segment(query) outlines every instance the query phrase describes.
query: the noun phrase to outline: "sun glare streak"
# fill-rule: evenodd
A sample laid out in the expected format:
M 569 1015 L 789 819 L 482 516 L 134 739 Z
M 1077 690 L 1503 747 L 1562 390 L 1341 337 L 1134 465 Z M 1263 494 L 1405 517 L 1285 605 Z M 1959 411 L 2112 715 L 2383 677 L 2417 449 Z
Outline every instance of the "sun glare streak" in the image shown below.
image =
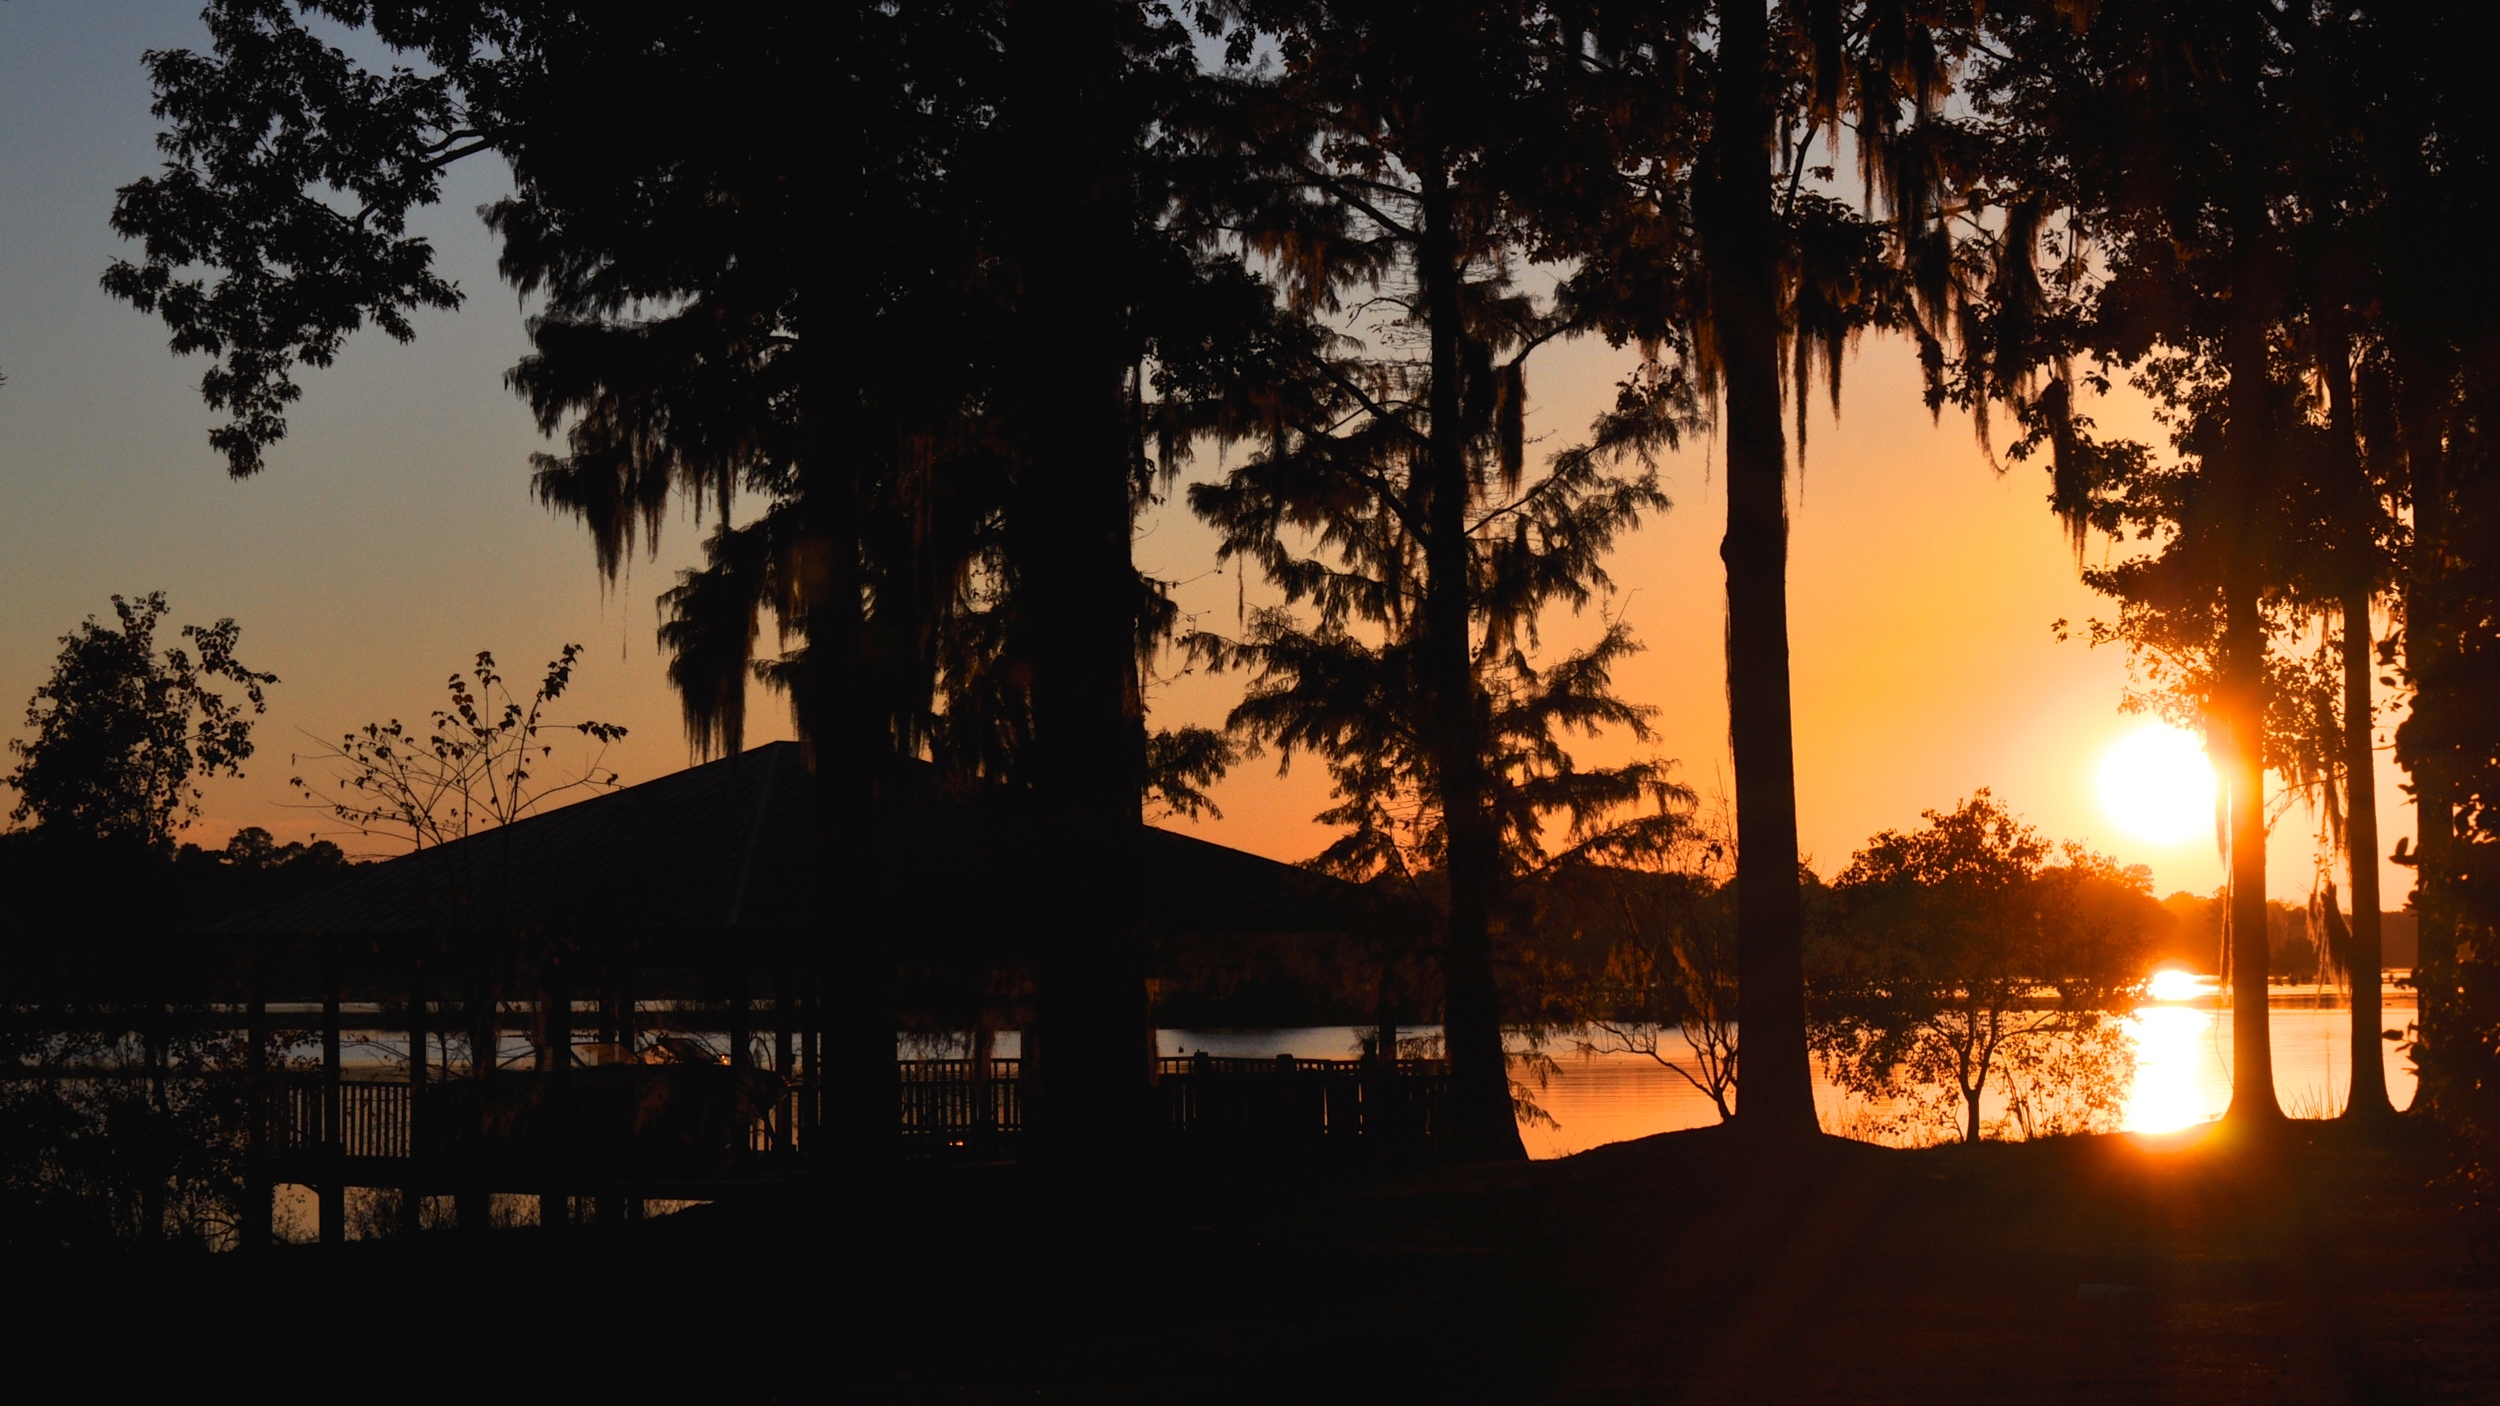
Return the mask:
M 2104 754 L 2098 770 L 2098 788 L 2103 807 L 2118 825 L 2139 838 L 2160 843 L 2180 843 L 2212 831 L 2216 790 L 2215 779 L 2200 741 L 2190 733 L 2161 723 L 2148 723 L 2114 742 Z

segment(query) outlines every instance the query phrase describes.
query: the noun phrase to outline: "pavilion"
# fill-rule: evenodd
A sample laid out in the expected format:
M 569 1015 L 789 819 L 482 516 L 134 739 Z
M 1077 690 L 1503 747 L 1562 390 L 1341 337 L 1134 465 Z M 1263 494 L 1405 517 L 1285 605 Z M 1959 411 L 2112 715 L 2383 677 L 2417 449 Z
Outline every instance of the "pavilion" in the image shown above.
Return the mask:
M 894 1107 L 891 1093 L 864 1098 L 863 1066 L 842 1064 L 826 1034 L 866 1009 L 842 988 L 864 971 L 857 897 L 826 882 L 814 782 L 799 744 L 771 743 L 383 863 L 359 866 L 331 886 L 233 915 L 184 943 L 184 963 L 206 979 L 187 995 L 239 1004 L 256 1082 L 284 1090 L 261 1133 L 260 1177 L 319 1187 L 325 1228 L 339 1222 L 343 1186 L 401 1187 L 410 1206 L 426 1195 L 532 1192 L 549 1199 L 685 1194 L 802 1171 L 812 1144 L 856 1110 Z M 1020 795 L 1000 787 L 949 787 L 923 765 L 912 769 L 874 843 L 886 932 L 876 952 L 905 998 L 942 1023 L 953 1001 L 1021 961 L 1034 907 L 1032 816 Z M 1148 942 L 1358 935 L 1402 922 L 1357 885 L 1195 838 L 1148 826 L 1136 879 Z M 901 1132 L 911 1146 L 1008 1149 L 1019 1123 L 1015 1060 L 989 1060 L 986 1041 L 972 1060 L 899 1061 Z M 1304 1070 L 1289 1093 L 1245 1099 L 1215 1092 L 1208 1070 L 1166 1060 L 1176 1127 L 1223 1105 L 1270 1127 L 1350 1130 L 1359 1089 L 1347 1071 Z M 320 1070 L 266 1068 L 272 1033 L 319 1022 Z M 350 1070 L 347 1049 L 356 1036 L 390 1057 Z

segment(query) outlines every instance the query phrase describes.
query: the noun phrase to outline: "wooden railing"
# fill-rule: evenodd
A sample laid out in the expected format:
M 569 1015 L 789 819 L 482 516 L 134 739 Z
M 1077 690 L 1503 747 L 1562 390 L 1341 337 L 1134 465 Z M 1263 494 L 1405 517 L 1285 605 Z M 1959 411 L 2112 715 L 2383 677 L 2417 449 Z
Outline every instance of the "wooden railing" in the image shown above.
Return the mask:
M 437 1166 L 526 1164 L 550 1170 L 696 1178 L 758 1174 L 805 1153 L 799 1092 L 768 1071 L 701 1065 L 621 1065 L 424 1084 L 352 1079 L 327 1088 L 316 1078 L 289 1076 L 272 1092 L 270 1148 L 285 1158 L 411 1159 Z M 1201 1056 L 1156 1060 L 1153 1077 L 1158 1127 L 1176 1141 L 1279 1150 L 1430 1140 L 1440 1125 L 1448 1081 L 1442 1061 L 1401 1060 L 1392 1069 L 1365 1060 Z M 1025 1132 L 1026 1093 L 1020 1060 L 999 1058 L 978 1069 L 970 1060 L 908 1060 L 896 1064 L 897 1133 L 905 1155 L 918 1158 L 1014 1157 Z
M 404 1158 L 411 1154 L 410 1086 L 404 1082 L 342 1081 L 337 1088 L 339 1100 L 337 1126 L 331 1128 L 325 1087 L 317 1080 L 289 1080 L 279 1091 L 280 1113 L 272 1133 L 275 1146 L 282 1153 L 313 1153 L 335 1146 L 342 1156 Z
M 970 1060 L 911 1060 L 898 1062 L 899 1128 L 906 1154 L 921 1157 L 959 1155 L 982 1158 L 1009 1154 L 1019 1142 L 1023 1127 L 1022 1066 L 1018 1059 L 992 1059 L 984 1070 Z
M 290 1077 L 273 1091 L 269 1146 L 281 1158 L 413 1159 L 434 1166 L 539 1167 L 549 1172 L 694 1179 L 746 1175 L 795 1146 L 799 1095 L 771 1072 L 702 1065 L 618 1066 L 575 1069 L 558 1076 L 537 1072 L 502 1073 L 482 1082 L 462 1078 L 412 1088 L 404 1082 L 344 1081 L 328 1089 L 316 1078 Z
M 1177 1140 L 1284 1149 L 1317 1145 L 1349 1145 L 1356 1138 L 1405 1143 L 1432 1137 L 1439 1124 L 1447 1086 L 1446 1063 L 1435 1060 L 1402 1060 L 1392 1069 L 1358 1059 L 1245 1058 L 1201 1055 L 1156 1060 L 1153 1074 L 1159 1127 Z M 1021 1142 L 1025 1101 L 1020 1060 L 992 1060 L 984 1078 L 969 1060 L 915 1060 L 898 1064 L 900 1128 L 907 1156 L 1010 1156 Z
M 1445 1061 L 1401 1060 L 1393 1067 L 1356 1059 L 1301 1059 L 1286 1054 L 1263 1060 L 1202 1055 L 1158 1060 L 1157 1086 L 1169 1131 L 1188 1139 L 1281 1148 L 1318 1143 L 1345 1144 L 1354 1139 L 1403 1143 L 1430 1138 L 1438 1127 L 1448 1081 Z

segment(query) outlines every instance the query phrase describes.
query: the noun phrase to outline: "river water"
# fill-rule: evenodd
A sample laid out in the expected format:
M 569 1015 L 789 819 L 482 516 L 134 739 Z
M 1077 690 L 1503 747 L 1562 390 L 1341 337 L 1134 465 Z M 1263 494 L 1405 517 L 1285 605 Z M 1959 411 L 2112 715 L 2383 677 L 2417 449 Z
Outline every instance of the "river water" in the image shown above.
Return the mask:
M 1676 1072 L 1644 1054 L 1581 1054 L 1570 1031 L 1547 1037 L 1541 1052 L 1550 1059 L 1541 1088 L 1523 1072 L 1527 1094 L 1551 1119 L 1522 1118 L 1522 1135 L 1532 1158 L 1557 1158 L 1612 1142 L 1716 1123 L 1715 1106 Z M 2222 1006 L 2210 978 L 2200 978 L 2173 1000 L 2147 1002 L 2126 1023 L 2137 1060 L 2121 1123 L 2129 1131 L 2168 1132 L 2220 1117 L 2229 1102 L 2233 1014 Z M 2351 1065 L 2350 1015 L 2332 989 L 2279 988 L 2269 1011 L 2276 1091 L 2284 1112 L 2296 1117 L 2328 1117 L 2342 1110 Z M 1358 1054 L 1365 1031 L 1345 1026 L 1256 1031 L 1161 1031 L 1157 1042 L 1161 1053 L 1346 1058 Z M 1817 1097 L 1826 1130 L 1858 1132 L 1865 1127 L 1863 1106 L 1817 1075 Z M 2393 1041 L 2378 1041 L 2393 1103 L 2402 1109 L 2414 1095 L 2414 1072 Z M 2389 990 L 2383 1025 L 2401 1034 L 2414 1018 L 2412 992 Z M 1661 1053 L 1672 1059 L 1690 1054 L 1673 1031 L 1662 1033 Z M 1983 1117 L 2001 1112 L 1994 1100 L 1984 1100 Z M 1429 1036 L 1438 1032 L 1427 1028 L 1404 1033 Z
M 1521 1133 L 1532 1158 L 1557 1158 L 1616 1141 L 1716 1123 L 1717 1108 L 1670 1066 L 1643 1054 L 1584 1053 L 1574 1031 L 1551 1032 L 1513 1074 L 1545 1117 L 1523 1117 Z M 2210 978 L 2166 972 L 2158 993 L 2173 998 L 2146 1002 L 2126 1022 L 2137 1063 L 2120 1122 L 2127 1131 L 2168 1132 L 2220 1117 L 2229 1102 L 2233 1018 Z M 2320 1118 L 2342 1111 L 2352 1056 L 2349 1013 L 2334 988 L 2276 987 L 2269 1017 L 2278 1102 L 2290 1116 Z M 1359 1055 L 1367 1029 L 1330 1026 L 1242 1031 L 1159 1030 L 1159 1053 L 1343 1059 Z M 1825 1130 L 1887 1141 L 1916 1140 L 1869 1115 L 1876 1113 L 1817 1073 L 1817 1101 Z M 352 1041 L 344 1053 L 351 1077 L 404 1065 L 404 1042 L 378 1036 Z M 2381 1040 L 2378 1051 L 2396 1107 L 2409 1105 L 2416 1084 L 2411 1065 L 2393 1040 Z M 2383 1027 L 2400 1035 L 2415 1017 L 2414 993 L 2390 988 L 2386 993 Z M 905 1057 L 961 1056 L 960 1040 L 904 1038 L 897 1051 Z M 1675 1031 L 1663 1031 L 1658 1042 L 1662 1056 L 1691 1066 L 1689 1049 Z M 528 1041 L 507 1036 L 506 1063 L 527 1064 Z M 1000 1032 L 994 1052 L 1002 1058 L 1019 1054 L 1016 1031 Z M 1995 1121 L 2004 1111 L 2001 1090 L 1983 1100 L 1983 1119 Z M 1401 1033 L 1429 1039 L 1440 1032 L 1425 1026 Z M 1515 1054 L 1529 1055 L 1525 1042 L 1513 1040 Z M 297 1053 L 310 1059 L 318 1049 L 307 1044 Z

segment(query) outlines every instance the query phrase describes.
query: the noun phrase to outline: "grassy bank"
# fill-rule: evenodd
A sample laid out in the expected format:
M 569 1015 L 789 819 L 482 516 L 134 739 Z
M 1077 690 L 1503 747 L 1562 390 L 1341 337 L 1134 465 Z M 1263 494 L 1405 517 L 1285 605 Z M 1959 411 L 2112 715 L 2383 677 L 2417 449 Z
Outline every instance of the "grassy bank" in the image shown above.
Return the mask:
M 1834 1140 L 1766 1151 L 1714 1130 L 1652 1137 L 1553 1163 L 1492 1167 L 1273 1169 L 1198 1163 L 1063 1182 L 1011 1168 L 947 1169 L 696 1209 L 667 1219 L 552 1238 L 534 1231 L 282 1251 L 253 1265 L 226 1256 L 18 1263 L 16 1283 L 35 1291 L 1 1335 L 18 1363 L 72 1363 L 99 1389 L 152 1376 L 205 1384 L 276 1372 L 302 1390 L 326 1380 L 369 1400 L 490 1386 L 725 1400 L 959 1401 L 2468 1402 L 2500 1395 L 2500 1283 L 2476 1269 L 2476 1240 L 2431 1184 L 2436 1160 L 2418 1133 L 2295 1123 L 2275 1145 L 2104 1137 L 1902 1151 Z
M 2409 1130 L 2373 1138 L 2331 1125 L 2295 1125 L 2271 1148 L 2200 1134 L 2158 1141 L 2111 1137 L 1899 1151 L 1837 1141 L 1766 1153 L 1714 1132 L 1665 1135 L 1533 1167 L 1440 1169 L 1391 1179 L 1256 1181 L 1210 1176 L 1138 1187 L 1128 1216 L 1111 1207 L 1036 1231 L 966 1230 L 964 1267 L 953 1299 L 992 1328 L 971 1349 L 900 1314 L 877 1334 L 851 1386 L 890 1399 L 1388 1399 L 1612 1401 L 1942 1401 L 2416 1402 L 2489 1400 L 2500 1394 L 2500 1287 L 2476 1271 L 2473 1239 L 2432 1186 L 2434 1158 Z M 942 1289 L 898 1262 L 899 1277 Z

